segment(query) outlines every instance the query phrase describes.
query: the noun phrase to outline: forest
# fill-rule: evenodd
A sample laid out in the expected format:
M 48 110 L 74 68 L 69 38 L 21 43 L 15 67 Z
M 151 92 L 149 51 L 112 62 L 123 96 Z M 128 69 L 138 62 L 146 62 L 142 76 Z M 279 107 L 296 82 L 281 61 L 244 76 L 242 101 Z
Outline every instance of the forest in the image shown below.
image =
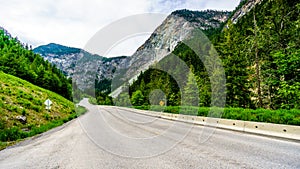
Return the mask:
M 222 65 L 224 69 L 226 77 L 226 102 L 225 107 L 227 112 L 233 109 L 242 109 L 253 112 L 253 119 L 250 117 L 246 120 L 263 121 L 256 119 L 256 111 L 265 112 L 266 116 L 275 115 L 279 118 L 287 113 L 290 119 L 298 119 L 299 121 L 293 123 L 300 124 L 300 115 L 299 111 L 300 105 L 300 41 L 299 37 L 300 15 L 300 3 L 297 1 L 273 0 L 271 1 L 264 1 L 256 6 L 236 23 L 232 23 L 230 19 L 221 29 L 204 31 L 209 38 L 212 44 L 211 49 L 215 49 L 222 61 Z M 154 67 L 142 73 L 132 85 L 128 86 L 131 104 L 134 106 L 148 108 L 150 104 L 149 95 L 154 89 L 160 89 L 165 93 L 167 101 L 167 105 L 177 107 L 183 104 L 185 101 L 181 99 L 184 94 L 195 91 L 190 84 L 189 80 L 185 81 L 184 87 L 176 82 L 168 72 L 162 71 Z M 196 80 L 199 93 L 198 102 L 200 108 L 210 107 L 212 103 L 212 86 L 210 77 L 206 68 L 209 66 L 203 64 L 195 52 L 184 43 L 180 43 L 172 53 L 157 64 L 162 65 L 174 55 L 182 59 L 189 68 Z M 116 100 L 120 102 L 125 99 L 122 93 Z M 181 73 L 184 78 L 189 79 L 189 73 L 176 72 Z M 289 119 L 278 123 L 288 123 Z M 236 117 L 229 117 L 231 118 L 240 119 Z M 176 107 L 174 112 L 178 112 Z M 172 65 L 174 68 L 178 65 Z
M 0 71 L 5 73 L 10 74 L 25 80 L 33 84 L 46 89 L 50 90 L 59 94 L 72 101 L 72 80 L 67 78 L 63 73 L 52 64 L 44 60 L 40 55 L 36 54 L 32 51 L 31 47 L 26 44 L 23 44 L 16 38 L 11 37 L 9 33 L 4 29 L 0 29 Z

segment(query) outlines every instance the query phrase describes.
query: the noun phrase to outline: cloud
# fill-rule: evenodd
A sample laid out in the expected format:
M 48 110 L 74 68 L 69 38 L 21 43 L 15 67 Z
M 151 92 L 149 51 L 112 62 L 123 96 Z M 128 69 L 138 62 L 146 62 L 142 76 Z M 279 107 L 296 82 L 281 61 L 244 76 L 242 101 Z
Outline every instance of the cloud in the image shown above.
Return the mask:
M 135 0 L 52 0 L 30 0 L 26 1 L 20 0 L 0 0 L 1 5 L 0 8 L 0 25 L 7 29 L 13 36 L 16 36 L 23 42 L 31 44 L 35 47 L 36 46 L 52 42 L 59 43 L 64 45 L 82 48 L 89 39 L 91 37 L 101 28 L 118 19 L 131 15 L 151 12 L 168 14 L 177 9 L 188 9 L 199 10 L 211 8 L 215 9 L 230 10 L 234 9 L 240 0 L 225 1 L 217 0 Z M 133 45 L 131 51 L 135 50 L 138 46 Z M 143 43 L 143 39 L 139 38 L 140 43 Z M 123 53 L 128 54 L 133 52 Z
M 180 9 L 200 10 L 210 9 L 221 10 L 234 10 L 237 5 L 238 7 L 238 5 L 240 1 L 238 0 L 231 0 L 227 1 L 221 0 L 154 0 L 151 4 L 150 11 L 153 12 L 171 13 L 172 11 Z

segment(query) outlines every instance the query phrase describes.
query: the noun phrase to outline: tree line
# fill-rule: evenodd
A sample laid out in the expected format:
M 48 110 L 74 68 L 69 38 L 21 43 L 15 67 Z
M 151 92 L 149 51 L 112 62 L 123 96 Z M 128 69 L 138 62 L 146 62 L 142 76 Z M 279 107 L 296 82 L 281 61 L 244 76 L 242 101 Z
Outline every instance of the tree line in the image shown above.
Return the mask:
M 215 31 L 209 30 L 208 34 L 213 46 L 203 45 L 199 47 L 207 47 L 207 51 L 213 50 L 209 48 L 215 48 L 219 55 L 222 61 L 226 76 L 226 107 L 236 107 L 256 109 L 262 108 L 271 109 L 300 109 L 300 40 L 299 36 L 300 32 L 300 4 L 298 1 L 276 0 L 271 1 L 264 1 L 256 6 L 249 12 L 234 24 L 229 20 L 222 29 L 218 29 Z M 186 81 L 183 87 L 174 80 L 171 75 L 158 69 L 152 68 L 142 73 L 134 83 L 129 86 L 129 96 L 132 102 L 136 105 L 150 105 L 148 97 L 152 90 L 161 89 L 166 95 L 168 105 L 180 105 L 183 101 L 181 96 L 194 90 L 191 86 L 189 80 Z M 211 103 L 212 93 L 211 82 L 205 66 L 193 50 L 188 47 L 184 43 L 180 43 L 172 53 L 182 59 L 195 77 L 199 93 L 199 105 L 203 107 L 209 107 Z M 170 54 L 158 64 L 164 65 L 172 62 L 172 58 Z M 183 73 L 182 78 L 190 79 L 188 73 L 176 72 L 178 75 Z M 174 67 L 175 72 L 178 65 L 168 65 Z
M 4 29 L 0 29 L 0 71 L 10 74 L 28 81 L 36 85 L 46 89 L 50 90 L 59 94 L 70 100 L 72 99 L 72 85 L 71 79 L 66 78 L 64 74 L 52 64 L 45 60 L 39 55 L 34 53 L 31 48 L 26 45 L 22 44 L 19 40 L 8 35 Z

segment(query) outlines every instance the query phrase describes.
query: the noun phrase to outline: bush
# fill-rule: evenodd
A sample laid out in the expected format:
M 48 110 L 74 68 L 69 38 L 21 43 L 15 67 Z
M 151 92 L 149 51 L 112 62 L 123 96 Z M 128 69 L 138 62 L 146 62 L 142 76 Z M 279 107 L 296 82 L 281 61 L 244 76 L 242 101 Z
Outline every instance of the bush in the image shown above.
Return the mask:
M 165 108 L 164 112 L 175 114 L 179 114 L 179 110 L 180 110 L 178 106 L 169 106 Z
M 86 108 L 82 106 L 79 106 L 75 108 L 76 110 L 75 109 L 76 113 L 76 116 L 79 116 L 86 113 L 87 111 L 87 109 Z
M 45 113 L 44 116 L 45 120 L 47 120 L 47 121 L 51 118 L 49 114 L 47 113 Z
M 22 116 L 26 116 L 26 114 L 27 114 L 25 109 L 22 109 Z
M 0 141 L 13 141 L 21 138 L 21 133 L 20 129 L 16 127 L 11 127 L 13 128 L 4 129 L 0 131 Z
M 37 106 L 33 105 L 32 108 L 34 111 L 39 112 L 41 111 L 41 107 L 39 106 Z
M 23 104 L 25 108 L 30 109 L 31 107 L 31 102 L 30 102 L 26 100 L 22 100 L 24 101 Z
M 209 108 L 201 107 L 198 109 L 198 116 L 207 116 L 209 111 Z
M 300 125 L 300 110 L 296 109 L 288 110 L 282 109 L 276 110 L 260 109 L 252 110 L 254 109 L 232 108 L 224 108 L 222 113 L 220 108 L 197 107 L 195 107 L 189 106 L 191 107 L 183 106 L 184 107 L 176 106 L 168 106 L 164 108 L 164 112 L 175 114 L 181 114 L 192 115 L 205 116 L 228 119 L 249 121 L 262 122 L 263 122 L 279 124 L 298 125 Z M 134 106 L 135 109 L 149 110 L 150 106 Z M 156 110 L 152 105 L 151 110 Z M 160 110 L 162 109 L 158 109 L 158 111 Z M 195 114 L 195 112 L 199 113 Z

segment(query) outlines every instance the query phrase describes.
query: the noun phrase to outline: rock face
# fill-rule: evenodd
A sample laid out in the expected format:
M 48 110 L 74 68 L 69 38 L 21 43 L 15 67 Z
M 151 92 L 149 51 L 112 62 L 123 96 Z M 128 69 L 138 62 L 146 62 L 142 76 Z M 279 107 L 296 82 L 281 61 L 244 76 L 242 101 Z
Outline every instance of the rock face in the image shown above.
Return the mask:
M 224 22 L 229 18 L 230 12 L 224 12 L 208 10 L 206 11 L 195 11 L 182 10 L 175 11 L 165 19 L 163 23 L 157 28 L 146 42 L 140 47 L 137 50 L 130 58 L 130 61 L 128 66 L 132 66 L 137 59 L 143 61 L 141 65 L 145 63 L 153 62 L 158 61 L 168 54 L 172 52 L 179 42 L 184 40 L 190 38 L 191 33 L 194 29 L 199 28 L 205 30 L 212 28 L 217 28 Z M 150 54 L 150 56 L 144 58 L 144 56 Z M 143 59 L 139 58 L 143 57 Z
M 137 50 L 132 56 L 123 61 L 119 68 L 121 71 L 117 73 L 117 80 L 121 79 L 130 83 L 143 71 L 147 70 L 150 66 L 156 62 L 158 62 L 163 58 L 169 54 L 174 50 L 178 43 L 186 39 L 190 38 L 191 34 L 194 29 L 200 29 L 205 30 L 213 28 L 217 28 L 229 18 L 230 12 L 223 12 L 210 10 L 204 11 L 179 10 L 175 11 L 165 19 L 161 25 L 157 28 L 146 42 L 141 46 Z M 120 90 L 117 90 L 118 92 L 113 94 L 113 96 L 119 95 L 118 94 Z
M 246 3 L 239 9 L 238 9 L 232 17 L 231 20 L 233 23 L 237 23 L 238 20 L 247 13 L 256 5 L 262 2 L 264 0 L 242 0 L 241 3 Z
M 95 77 L 96 81 L 100 82 L 104 80 L 111 79 L 116 68 L 120 63 L 120 62 L 126 58 L 125 56 L 112 58 L 107 58 L 94 54 L 92 54 L 81 49 L 63 46 L 58 44 L 50 43 L 50 44 L 37 47 L 33 51 L 41 55 L 44 59 L 57 66 L 63 73 L 69 77 L 77 76 L 78 78 L 74 78 L 79 89 L 84 90 L 91 87 L 94 87 Z M 78 77 L 79 73 L 81 77 Z
M 90 54 L 80 49 L 63 46 L 58 44 L 50 43 L 51 44 L 40 46 L 38 47 L 33 50 L 34 52 L 40 54 L 46 60 L 53 64 L 58 68 L 63 71 L 64 74 L 70 77 L 73 75 L 76 62 L 86 55 L 86 56 L 90 55 Z
M 34 52 L 42 55 L 45 59 L 54 64 L 68 76 L 76 79 L 76 83 L 81 90 L 92 87 L 94 82 L 93 78 L 99 81 L 116 79 L 124 82 L 129 80 L 129 83 L 139 75 L 141 71 L 145 71 L 153 64 L 160 61 L 163 58 L 172 52 L 178 43 L 186 39 L 190 38 L 191 34 L 194 29 L 200 29 L 205 30 L 213 28 L 217 28 L 229 18 L 230 12 L 225 11 L 225 12 L 209 10 L 202 11 L 178 10 L 169 15 L 157 29 L 153 33 L 147 41 L 141 46 L 137 50 L 132 56 L 128 57 L 107 58 L 91 54 L 81 49 L 67 47 L 53 43 L 43 46 L 34 49 Z
M 20 121 L 20 122 L 24 124 L 27 123 L 27 119 L 26 116 L 16 116 L 16 119 Z

